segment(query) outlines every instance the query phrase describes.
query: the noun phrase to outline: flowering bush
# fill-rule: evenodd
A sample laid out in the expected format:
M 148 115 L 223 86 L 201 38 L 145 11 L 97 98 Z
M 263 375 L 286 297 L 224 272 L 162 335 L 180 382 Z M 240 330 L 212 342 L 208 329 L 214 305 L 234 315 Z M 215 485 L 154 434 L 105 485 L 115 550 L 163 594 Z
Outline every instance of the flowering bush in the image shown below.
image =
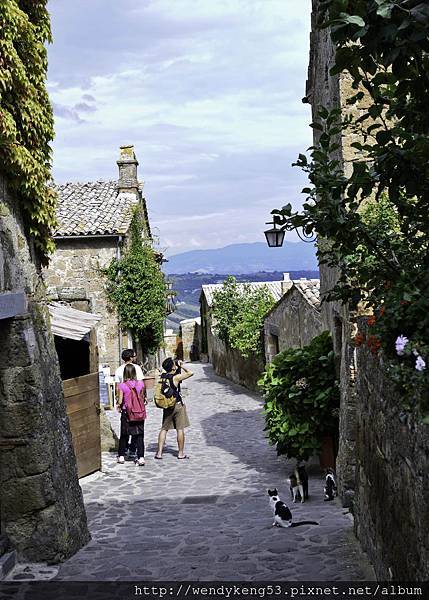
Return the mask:
M 276 446 L 278 455 L 305 460 L 320 450 L 321 437 L 330 434 L 336 436 L 338 431 L 339 388 L 336 379 L 333 347 L 331 338 L 328 332 L 324 332 L 304 348 L 286 350 L 277 355 L 267 367 L 259 383 L 264 393 L 265 403 L 264 407 L 266 426 L 270 443 Z

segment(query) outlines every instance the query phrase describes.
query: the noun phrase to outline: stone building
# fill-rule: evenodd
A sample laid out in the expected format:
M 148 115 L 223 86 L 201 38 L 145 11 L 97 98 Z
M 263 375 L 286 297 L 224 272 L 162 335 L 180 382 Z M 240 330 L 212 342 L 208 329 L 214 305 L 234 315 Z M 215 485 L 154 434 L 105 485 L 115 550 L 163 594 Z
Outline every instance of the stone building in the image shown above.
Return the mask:
M 186 319 L 180 321 L 180 335 L 182 346 L 183 361 L 196 361 L 200 359 L 201 336 L 201 317 Z
M 282 284 L 284 292 L 280 299 L 267 314 L 264 320 L 264 336 L 265 358 L 267 363 L 271 362 L 275 355 L 285 349 L 302 347 L 308 345 L 314 337 L 320 334 L 323 330 L 320 312 L 320 304 L 319 289 L 320 283 L 318 279 L 289 281 L 289 275 L 285 274 Z
M 264 368 L 264 362 L 263 357 L 257 356 L 246 358 L 242 356 L 238 350 L 229 348 L 215 335 L 213 327 L 212 309 L 214 298 L 214 292 L 222 288 L 223 284 L 203 285 L 200 297 L 201 323 L 201 353 L 207 356 L 209 361 L 218 374 L 253 390 L 257 390 L 257 382 Z M 271 282 L 252 282 L 248 284 L 253 290 L 265 286 L 269 291 L 277 303 L 283 294 L 281 281 Z
M 323 303 L 321 312 L 323 328 L 332 331 L 341 387 L 340 424 L 340 439 L 337 466 L 339 487 L 344 506 L 353 505 L 356 535 L 373 563 L 378 578 L 408 581 L 427 580 L 429 576 L 429 427 L 420 423 L 411 415 L 405 418 L 400 411 L 400 400 L 395 390 L 384 374 L 382 358 L 374 357 L 366 347 L 356 348 L 353 342 L 357 320 L 364 318 L 335 302 Z M 318 29 L 316 25 L 320 0 L 312 0 L 312 28 L 310 42 L 310 60 L 305 102 L 311 103 L 313 120 L 317 120 L 319 107 L 340 108 L 343 115 L 353 112 L 356 117 L 364 105 L 350 107 L 346 101 L 353 93 L 350 77 L 346 72 L 332 77 L 329 72 L 333 62 L 335 50 L 328 29 Z M 355 150 L 350 146 L 356 139 L 355 134 L 338 137 L 339 147 L 333 158 L 338 159 L 347 175 L 355 157 Z M 322 264 L 320 268 L 320 288 L 321 298 L 335 284 L 337 277 L 336 271 Z M 314 130 L 314 142 L 317 143 L 317 130 Z M 362 103 L 369 102 L 364 97 Z
M 98 181 L 83 183 L 67 183 L 56 186 L 59 200 L 57 215 L 59 225 L 54 234 L 56 250 L 44 275 L 51 299 L 65 303 L 74 308 L 102 316 L 95 329 L 96 335 L 89 346 L 84 342 L 72 342 L 68 340 L 61 342 L 60 355 L 65 362 L 78 351 L 92 357 L 91 371 L 98 370 L 98 362 L 115 369 L 119 366 L 122 349 L 131 346 L 133 342 L 129 333 L 121 331 L 115 310 L 109 305 L 106 293 L 106 279 L 102 271 L 108 266 L 113 258 L 120 258 L 122 250 L 128 241 L 132 218 L 135 210 L 140 210 L 144 218 L 145 227 L 144 236 L 151 239 L 151 233 L 142 183 L 138 181 L 137 172 L 138 163 L 132 146 L 121 146 L 118 162 L 119 176 L 118 181 Z M 92 351 L 94 345 L 98 346 L 98 360 Z
M 10 551 L 5 556 L 13 557 L 15 552 L 19 558 L 32 561 L 56 562 L 72 555 L 90 540 L 76 465 L 53 337 L 50 331 L 45 291 L 32 245 L 27 236 L 17 199 L 8 192 L 6 180 L 0 175 L 0 453 L 0 555 L 5 549 Z

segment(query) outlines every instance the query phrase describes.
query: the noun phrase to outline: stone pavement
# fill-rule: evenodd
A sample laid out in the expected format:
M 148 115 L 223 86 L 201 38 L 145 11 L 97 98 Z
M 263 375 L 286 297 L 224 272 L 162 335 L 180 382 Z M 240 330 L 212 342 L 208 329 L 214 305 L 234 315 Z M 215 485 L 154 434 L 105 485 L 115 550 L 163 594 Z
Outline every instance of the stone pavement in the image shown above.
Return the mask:
M 374 579 L 373 572 L 353 536 L 351 516 L 336 503 L 323 501 L 323 477 L 310 468 L 309 501 L 304 504 L 291 504 L 286 479 L 294 464 L 278 457 L 265 439 L 261 397 L 216 375 L 211 366 L 195 363 L 190 366 L 196 375 L 184 384 L 184 395 L 191 423 L 187 433 L 186 450 L 190 460 L 178 461 L 174 432 L 168 433 L 166 451 L 162 461 L 153 459 L 162 412 L 150 403 L 146 429 L 146 467 L 137 467 L 131 462 L 118 466 L 113 453 L 103 455 L 103 473 L 81 480 L 92 538 L 91 542 L 73 557 L 55 568 L 20 566 L 9 579 L 51 578 L 55 573 L 58 580 L 128 580 L 151 581 L 161 580 L 292 581 L 357 581 Z M 319 522 L 320 526 L 304 526 L 292 529 L 271 528 L 272 516 L 268 504 L 267 488 L 278 486 L 281 497 L 290 505 L 295 521 L 312 519 Z M 111 414 L 111 418 L 118 428 L 118 416 Z

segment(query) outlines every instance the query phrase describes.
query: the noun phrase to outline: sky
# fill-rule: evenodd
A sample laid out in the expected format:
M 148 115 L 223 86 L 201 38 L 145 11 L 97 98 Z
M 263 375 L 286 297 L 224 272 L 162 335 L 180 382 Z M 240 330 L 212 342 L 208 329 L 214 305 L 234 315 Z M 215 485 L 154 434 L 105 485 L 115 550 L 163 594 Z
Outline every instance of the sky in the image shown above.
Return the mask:
M 305 197 L 300 193 L 306 178 L 292 162 L 311 145 L 310 106 L 303 103 L 308 62 L 311 0 L 72 0 L 50 0 L 47 5 L 51 15 L 54 42 L 49 47 L 48 89 L 54 109 L 56 135 L 53 145 L 53 174 L 57 182 L 75 181 L 116 180 L 120 144 L 133 144 L 139 164 L 139 179 L 143 180 L 151 227 L 167 256 L 194 249 L 217 248 L 236 243 L 264 241 L 263 233 L 271 211 L 290 202 L 297 208 Z M 287 238 L 296 241 L 293 232 Z

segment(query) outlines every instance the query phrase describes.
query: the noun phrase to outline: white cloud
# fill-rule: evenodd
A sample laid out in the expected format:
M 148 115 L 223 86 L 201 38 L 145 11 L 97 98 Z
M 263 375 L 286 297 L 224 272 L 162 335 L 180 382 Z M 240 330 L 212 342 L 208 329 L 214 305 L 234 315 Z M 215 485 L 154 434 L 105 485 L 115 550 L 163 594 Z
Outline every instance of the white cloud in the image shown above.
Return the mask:
M 271 209 L 292 201 L 299 205 L 299 192 L 304 183 L 303 176 L 289 165 L 311 142 L 309 107 L 301 104 L 307 74 L 310 1 L 280 0 L 137 0 L 73 0 L 58 0 L 49 6 L 53 17 L 55 45 L 50 48 L 49 92 L 56 107 L 56 139 L 54 145 L 54 175 L 59 180 L 113 179 L 117 177 L 116 162 L 119 144 L 134 143 L 140 164 L 139 176 L 146 181 L 145 189 L 153 227 L 159 227 L 162 243 L 170 242 L 176 251 L 190 247 L 203 247 L 258 239 Z M 181 227 L 181 232 L 174 231 L 177 221 Z

